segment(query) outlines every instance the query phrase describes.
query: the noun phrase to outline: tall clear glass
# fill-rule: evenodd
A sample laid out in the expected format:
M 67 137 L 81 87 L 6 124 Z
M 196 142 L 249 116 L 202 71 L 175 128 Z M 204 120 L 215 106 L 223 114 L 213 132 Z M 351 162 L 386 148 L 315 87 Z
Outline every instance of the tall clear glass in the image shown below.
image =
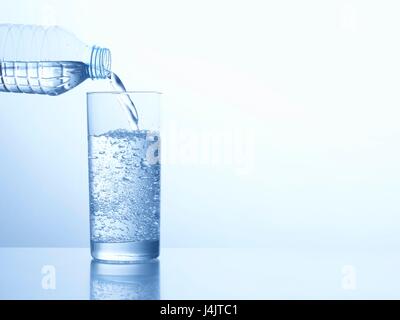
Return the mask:
M 131 262 L 156 258 L 159 254 L 160 220 L 160 93 L 154 92 L 92 92 L 87 94 L 88 135 L 89 151 L 89 178 L 91 255 L 95 260 L 122 262 Z M 124 104 L 129 98 L 135 103 L 138 116 L 138 128 L 132 120 L 131 112 Z

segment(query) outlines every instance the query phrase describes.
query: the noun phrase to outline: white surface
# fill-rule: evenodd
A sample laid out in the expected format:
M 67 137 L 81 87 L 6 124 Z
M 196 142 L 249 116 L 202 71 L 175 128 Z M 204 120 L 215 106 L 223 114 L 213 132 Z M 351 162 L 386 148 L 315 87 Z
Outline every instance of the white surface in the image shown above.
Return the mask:
M 160 259 L 160 299 L 400 299 L 400 281 L 398 275 L 400 260 L 397 252 L 387 251 L 383 252 L 371 251 L 323 252 L 319 250 L 300 251 L 296 250 L 214 249 L 164 249 Z M 90 257 L 88 249 L 46 248 L 27 249 L 23 248 L 2 248 L 0 252 L 2 259 L 0 278 L 0 299 L 89 299 L 91 282 L 90 267 Z M 45 290 L 42 286 L 43 273 L 41 273 L 43 266 L 53 266 L 57 284 L 54 290 Z M 120 285 L 114 294 L 118 296 Z

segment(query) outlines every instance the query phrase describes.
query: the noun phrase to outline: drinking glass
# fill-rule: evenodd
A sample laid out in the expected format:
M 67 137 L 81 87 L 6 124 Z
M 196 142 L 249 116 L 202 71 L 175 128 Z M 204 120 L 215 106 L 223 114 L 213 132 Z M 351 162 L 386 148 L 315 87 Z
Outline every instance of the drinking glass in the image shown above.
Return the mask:
M 87 96 L 87 105 L 89 173 L 90 227 L 91 253 L 92 257 L 97 260 L 120 262 L 131 262 L 156 258 L 159 254 L 160 222 L 160 105 L 160 92 L 89 92 Z M 133 101 L 137 111 L 138 124 L 132 116 L 132 110 L 127 102 Z

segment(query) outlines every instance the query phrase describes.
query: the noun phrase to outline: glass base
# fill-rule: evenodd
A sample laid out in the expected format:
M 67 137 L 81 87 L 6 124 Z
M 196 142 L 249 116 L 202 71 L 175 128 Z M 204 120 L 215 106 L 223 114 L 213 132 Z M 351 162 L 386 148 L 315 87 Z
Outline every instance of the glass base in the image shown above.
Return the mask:
M 99 261 L 118 262 L 135 262 L 139 261 L 155 259 L 159 256 L 159 241 L 126 242 L 115 243 L 97 242 L 91 241 L 91 254 L 94 259 Z

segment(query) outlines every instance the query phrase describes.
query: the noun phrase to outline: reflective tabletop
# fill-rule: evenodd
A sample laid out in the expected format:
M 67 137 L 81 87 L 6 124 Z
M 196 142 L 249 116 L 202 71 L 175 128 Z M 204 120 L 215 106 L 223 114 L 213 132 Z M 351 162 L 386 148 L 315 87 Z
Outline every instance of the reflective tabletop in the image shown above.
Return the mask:
M 285 249 L 162 249 L 160 258 L 146 263 L 130 264 L 109 264 L 92 261 L 88 248 L 0 248 L 1 271 L 0 276 L 0 299 L 202 299 L 400 299 L 400 278 L 398 274 L 400 260 L 398 252 L 370 251 L 366 250 L 330 251 L 314 250 L 304 251 Z

